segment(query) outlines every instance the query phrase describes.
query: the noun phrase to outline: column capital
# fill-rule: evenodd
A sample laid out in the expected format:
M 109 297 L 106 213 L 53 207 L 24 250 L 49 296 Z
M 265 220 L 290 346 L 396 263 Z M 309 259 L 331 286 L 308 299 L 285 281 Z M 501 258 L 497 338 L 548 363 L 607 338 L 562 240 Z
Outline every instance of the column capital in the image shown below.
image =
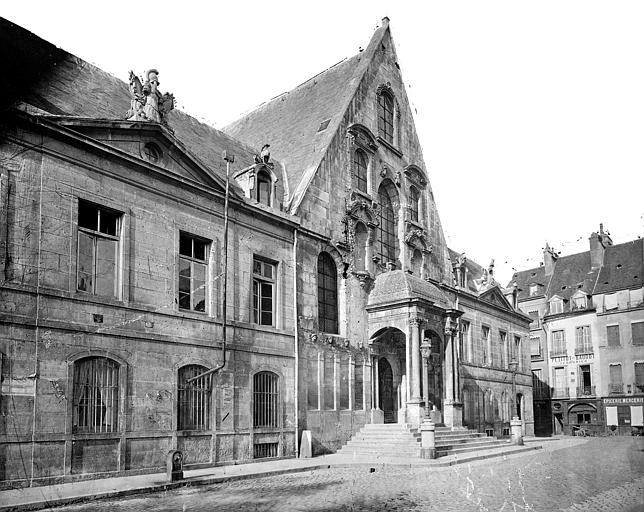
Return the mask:
M 409 325 L 413 327 L 420 327 L 424 322 L 424 320 L 422 318 L 418 317 L 410 317 L 409 320 Z

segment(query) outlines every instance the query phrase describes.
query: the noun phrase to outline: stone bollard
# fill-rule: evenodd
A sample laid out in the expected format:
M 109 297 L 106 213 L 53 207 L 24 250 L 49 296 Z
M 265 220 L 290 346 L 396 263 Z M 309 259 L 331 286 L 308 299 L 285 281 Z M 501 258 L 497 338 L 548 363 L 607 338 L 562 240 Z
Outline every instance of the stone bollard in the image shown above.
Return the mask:
M 430 420 L 425 419 L 420 426 L 421 434 L 421 458 L 425 458 L 432 459 L 436 458 L 435 435 L 435 424 Z
M 312 432 L 309 430 L 303 430 L 302 435 L 299 454 L 300 458 L 312 458 Z
M 518 445 L 520 446 L 524 444 L 522 434 L 522 421 L 515 415 L 510 422 L 511 428 L 511 443 L 514 445 Z
M 181 451 L 172 449 L 168 452 L 167 457 L 167 477 L 170 482 L 181 480 L 183 479 L 183 455 Z

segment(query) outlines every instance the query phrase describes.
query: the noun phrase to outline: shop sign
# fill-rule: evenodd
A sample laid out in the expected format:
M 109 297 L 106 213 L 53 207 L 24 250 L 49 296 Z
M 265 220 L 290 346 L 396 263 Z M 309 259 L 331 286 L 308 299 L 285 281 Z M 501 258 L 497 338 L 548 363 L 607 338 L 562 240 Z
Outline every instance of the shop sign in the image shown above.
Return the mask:
M 551 358 L 552 362 L 558 364 L 567 364 L 580 363 L 591 362 L 595 359 L 593 354 L 581 354 L 583 355 L 567 356 L 563 356 L 555 357 Z
M 604 398 L 603 400 L 605 405 L 629 404 L 644 404 L 644 397 L 627 397 L 625 398 Z

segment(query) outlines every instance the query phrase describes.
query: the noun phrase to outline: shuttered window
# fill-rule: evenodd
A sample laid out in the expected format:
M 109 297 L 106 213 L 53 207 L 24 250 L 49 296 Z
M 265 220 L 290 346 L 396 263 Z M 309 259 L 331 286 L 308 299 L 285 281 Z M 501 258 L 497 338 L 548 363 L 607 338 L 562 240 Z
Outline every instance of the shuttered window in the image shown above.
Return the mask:
M 612 325 L 607 327 L 607 342 L 609 347 L 615 347 L 620 346 L 620 336 L 619 325 Z
M 178 430 L 210 430 L 211 402 L 211 375 L 204 376 L 190 382 L 188 380 L 202 374 L 209 369 L 199 365 L 188 365 L 179 369 L 178 378 Z
M 119 369 L 119 364 L 111 359 L 100 357 L 89 357 L 77 361 L 74 365 L 73 396 L 73 431 L 79 433 L 118 432 Z
M 644 345 L 644 322 L 636 322 L 631 324 L 632 334 L 632 341 L 633 345 Z

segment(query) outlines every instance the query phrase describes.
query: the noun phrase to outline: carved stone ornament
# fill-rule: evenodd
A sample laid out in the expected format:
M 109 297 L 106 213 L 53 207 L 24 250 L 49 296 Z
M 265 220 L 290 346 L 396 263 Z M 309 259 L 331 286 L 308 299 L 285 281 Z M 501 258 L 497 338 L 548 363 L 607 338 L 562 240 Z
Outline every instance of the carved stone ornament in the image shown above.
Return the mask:
M 129 81 L 129 86 L 131 97 L 131 105 L 129 110 L 126 115 L 128 120 L 137 121 L 144 121 L 155 122 L 167 125 L 167 117 L 170 111 L 174 109 L 175 100 L 173 94 L 169 93 L 162 94 L 158 89 L 159 83 L 157 69 L 150 69 L 145 74 L 145 78 L 144 83 L 130 70 Z
M 388 169 L 387 165 L 383 164 L 379 173 L 382 178 L 386 177 L 389 171 L 389 167 Z
M 367 271 L 354 271 L 352 273 L 360 283 L 361 288 L 366 289 L 370 288 L 370 287 L 374 281 L 374 277 Z
M 318 335 L 315 333 L 310 333 L 309 336 L 310 341 L 316 343 L 318 340 Z
M 396 171 L 394 181 L 396 185 L 396 186 L 400 187 L 401 183 L 401 175 L 400 171 Z

